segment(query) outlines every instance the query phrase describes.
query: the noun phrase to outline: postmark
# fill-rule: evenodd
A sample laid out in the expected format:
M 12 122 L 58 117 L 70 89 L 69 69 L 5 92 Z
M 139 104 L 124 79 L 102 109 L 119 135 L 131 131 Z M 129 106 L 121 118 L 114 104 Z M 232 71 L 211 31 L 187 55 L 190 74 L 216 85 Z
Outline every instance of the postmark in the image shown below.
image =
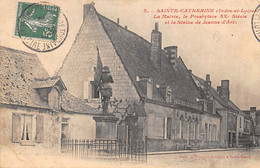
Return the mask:
M 38 52 L 47 52 L 52 51 L 56 49 L 63 44 L 67 37 L 69 29 L 68 21 L 65 15 L 61 11 L 60 7 L 50 4 L 46 2 L 31 3 L 23 2 L 18 2 L 17 14 L 16 19 L 15 36 L 21 38 L 24 45 L 25 45 L 32 50 Z
M 252 28 L 253 32 L 257 40 L 260 42 L 260 5 L 258 5 L 258 6 L 255 10 L 255 11 L 252 16 L 252 22 L 251 20 Z

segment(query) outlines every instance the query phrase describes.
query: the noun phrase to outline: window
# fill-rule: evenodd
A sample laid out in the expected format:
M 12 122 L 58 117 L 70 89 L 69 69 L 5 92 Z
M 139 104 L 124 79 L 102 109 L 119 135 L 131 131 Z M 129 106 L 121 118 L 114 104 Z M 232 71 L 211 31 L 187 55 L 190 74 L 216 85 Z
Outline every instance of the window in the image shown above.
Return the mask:
M 191 135 L 192 132 L 191 127 L 191 121 L 190 118 L 187 122 L 187 139 L 191 139 L 192 136 Z
M 192 139 L 196 139 L 196 134 L 195 136 L 196 132 L 196 126 L 195 128 L 196 123 L 194 121 L 193 124 L 193 130 Z
M 183 123 L 183 119 L 181 116 L 179 124 L 179 131 L 180 139 L 183 139 L 183 127 L 184 121 Z
M 99 98 L 99 93 L 98 86 L 94 83 L 96 82 L 92 81 L 90 82 L 91 86 L 91 98 Z
M 215 124 L 215 141 L 217 141 L 217 126 Z
M 171 94 L 171 90 L 169 89 L 167 89 L 166 97 L 166 101 L 167 103 L 171 103 L 171 98 L 172 100 Z
M 198 123 L 196 121 L 195 124 L 195 139 L 200 139 L 198 138 L 199 136 L 198 137 L 199 130 Z
M 171 139 L 171 132 L 172 122 L 172 118 L 164 117 L 164 128 L 163 135 L 164 133 L 163 138 L 166 139 Z
M 32 115 L 28 115 L 22 114 L 21 117 L 22 125 L 22 129 L 21 140 L 26 141 L 32 140 Z
M 43 115 L 39 115 L 23 114 L 13 113 L 12 118 L 12 142 L 16 143 L 21 142 L 34 142 L 36 141 L 38 143 L 43 141 L 43 124 L 44 122 Z M 36 125 L 35 124 L 33 128 L 33 123 L 35 123 L 36 121 Z M 35 132 L 32 130 L 36 130 Z
M 207 102 L 207 110 L 212 113 L 213 113 L 214 107 L 213 102 Z
M 62 125 L 61 136 L 62 140 L 65 139 L 69 139 L 69 123 L 68 122 L 69 118 L 66 118 L 62 117 L 62 123 L 61 127 Z
M 241 116 L 240 118 L 240 123 L 239 121 L 240 127 L 241 128 L 242 127 L 241 124 Z
M 147 98 L 153 99 L 152 98 L 153 90 L 153 86 L 152 81 L 150 78 L 147 82 Z
M 171 133 L 172 119 L 171 118 L 167 118 L 167 139 L 171 139 Z
M 212 130 L 211 129 L 212 125 L 210 123 L 208 127 L 209 130 L 208 137 L 209 135 L 208 140 L 211 141 L 212 139 L 211 140 L 212 137 Z
M 205 139 L 207 142 L 208 138 L 208 126 L 206 122 L 205 127 Z
M 216 125 L 213 125 L 213 135 L 212 140 L 215 141 L 216 141 Z
M 93 78 L 89 78 L 88 80 L 83 82 L 83 98 L 86 99 L 98 99 L 99 97 L 99 90 L 98 90 L 99 88 L 98 87 L 93 80 L 94 80 Z

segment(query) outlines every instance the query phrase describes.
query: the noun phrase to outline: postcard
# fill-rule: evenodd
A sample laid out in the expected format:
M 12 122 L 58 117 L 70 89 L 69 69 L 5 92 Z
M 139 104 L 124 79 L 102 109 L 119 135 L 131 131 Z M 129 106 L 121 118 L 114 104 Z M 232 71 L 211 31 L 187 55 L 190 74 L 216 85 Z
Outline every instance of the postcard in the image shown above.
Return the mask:
M 34 168 L 57 167 L 145 167 L 149 168 L 194 167 L 213 168 L 224 167 L 233 168 L 260 167 L 260 2 L 256 0 L 164 0 L 160 1 L 152 0 L 76 0 L 11 0 L 0 2 L 0 135 L 0 167 L 30 167 Z

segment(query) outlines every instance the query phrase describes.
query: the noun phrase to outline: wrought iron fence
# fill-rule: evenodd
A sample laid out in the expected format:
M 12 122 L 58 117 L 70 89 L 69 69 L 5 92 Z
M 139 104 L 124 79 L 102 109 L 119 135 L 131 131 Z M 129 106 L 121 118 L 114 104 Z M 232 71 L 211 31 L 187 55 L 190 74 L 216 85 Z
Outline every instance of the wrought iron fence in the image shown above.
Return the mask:
M 80 158 L 84 159 L 86 158 L 105 159 L 135 161 L 146 162 L 147 160 L 147 140 L 143 141 L 135 141 L 130 143 L 124 142 L 126 141 L 110 140 L 88 140 L 66 139 L 62 139 L 61 146 L 61 151 L 63 156 L 67 156 L 76 158 Z

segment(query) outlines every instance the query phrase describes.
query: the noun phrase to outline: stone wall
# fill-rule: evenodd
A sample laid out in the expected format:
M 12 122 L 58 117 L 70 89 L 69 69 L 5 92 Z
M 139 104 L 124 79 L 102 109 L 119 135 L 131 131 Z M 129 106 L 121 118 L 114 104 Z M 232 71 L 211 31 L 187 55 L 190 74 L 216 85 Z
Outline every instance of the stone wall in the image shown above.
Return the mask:
M 146 129 L 148 138 L 150 151 L 165 150 L 178 150 L 185 149 L 189 147 L 200 148 L 213 148 L 220 147 L 220 117 L 215 117 L 210 114 L 198 114 L 186 111 L 179 109 L 175 109 L 171 107 L 162 106 L 157 104 L 149 103 L 145 103 L 145 109 L 148 116 L 147 121 L 147 125 Z M 171 134 L 170 138 L 165 136 L 165 119 L 167 117 L 172 119 L 171 126 Z M 214 125 L 215 132 L 214 137 L 206 140 L 205 135 L 206 135 L 205 126 L 206 122 L 208 126 L 211 126 L 211 130 Z M 207 133 L 211 135 L 211 134 L 209 128 Z M 182 121 L 182 128 L 181 130 L 180 123 Z
M 228 146 L 228 136 L 227 121 L 227 111 L 223 109 L 224 110 L 218 110 L 218 112 L 221 116 L 222 117 L 221 120 L 221 124 L 220 139 L 221 147 L 225 148 L 226 147 Z
M 32 108 L 16 107 L 12 107 L 0 106 L 0 143 L 7 146 L 12 146 L 13 149 L 18 152 L 31 154 L 32 153 L 38 154 L 49 153 L 60 153 L 60 141 L 61 135 L 60 118 L 59 114 L 51 113 L 50 111 L 42 110 L 37 110 Z M 31 128 L 32 138 L 31 142 L 23 144 L 20 142 L 13 143 L 13 139 L 13 113 L 17 115 L 24 115 L 24 114 L 32 116 L 32 124 Z M 36 119 L 39 116 L 43 117 L 43 121 L 42 138 L 38 143 L 36 139 L 37 134 L 36 129 L 37 126 Z M 20 122 L 21 128 L 21 132 L 23 127 L 23 121 Z M 16 136 L 20 139 L 22 133 Z
M 91 115 L 82 114 L 72 113 L 62 113 L 61 117 L 68 119 L 67 121 L 69 129 L 68 131 L 69 133 L 68 138 L 73 139 L 87 139 L 92 140 L 90 139 L 95 139 L 96 132 L 96 124 L 93 118 L 95 116 Z
M 209 116 L 211 115 L 202 115 L 202 126 L 205 126 L 206 123 L 208 126 L 208 137 L 206 141 L 205 133 L 203 139 L 205 141 L 213 142 L 220 141 L 221 137 L 220 139 L 220 118 Z M 211 128 L 209 130 L 209 126 L 210 124 Z M 215 126 L 215 128 L 214 128 L 211 126 Z M 211 135 L 213 134 L 212 133 L 214 134 L 215 131 L 215 135 Z M 204 130 L 205 132 L 205 129 Z

